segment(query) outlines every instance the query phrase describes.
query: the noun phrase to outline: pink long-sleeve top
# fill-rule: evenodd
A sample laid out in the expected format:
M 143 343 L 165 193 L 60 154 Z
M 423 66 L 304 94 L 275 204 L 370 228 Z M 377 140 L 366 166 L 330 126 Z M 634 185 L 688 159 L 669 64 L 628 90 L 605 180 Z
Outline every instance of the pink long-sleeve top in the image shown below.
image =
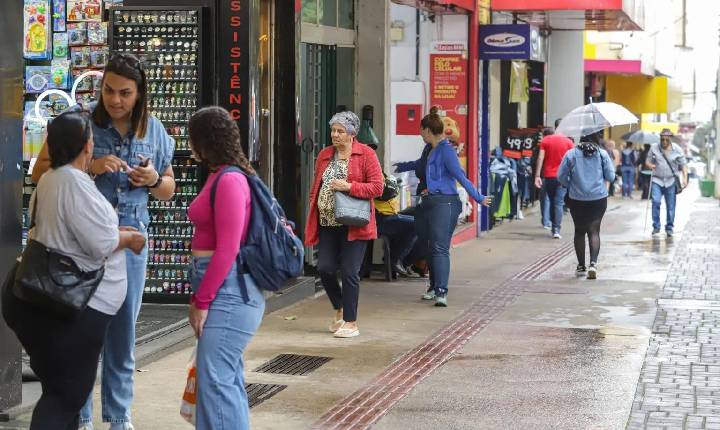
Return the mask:
M 194 292 L 191 302 L 199 309 L 207 309 L 219 290 L 233 265 L 240 249 L 246 238 L 251 210 L 250 191 L 246 176 L 238 172 L 228 172 L 221 177 L 217 187 L 214 211 L 211 207 L 210 197 L 211 189 L 217 178 L 220 169 L 210 175 L 204 187 L 188 208 L 188 215 L 195 228 L 192 243 L 192 249 L 200 251 L 214 250 L 206 272 L 197 291 Z

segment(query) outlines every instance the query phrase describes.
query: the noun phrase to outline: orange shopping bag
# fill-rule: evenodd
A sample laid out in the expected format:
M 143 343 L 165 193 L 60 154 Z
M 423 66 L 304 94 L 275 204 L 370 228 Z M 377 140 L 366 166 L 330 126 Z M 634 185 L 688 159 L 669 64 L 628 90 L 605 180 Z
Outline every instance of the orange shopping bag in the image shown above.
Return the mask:
M 196 390 L 197 386 L 196 379 L 196 368 L 195 364 L 196 350 L 196 346 L 192 353 L 191 358 L 188 364 L 188 374 L 186 384 L 182 398 L 180 410 L 180 415 L 188 422 L 195 425 L 196 395 Z

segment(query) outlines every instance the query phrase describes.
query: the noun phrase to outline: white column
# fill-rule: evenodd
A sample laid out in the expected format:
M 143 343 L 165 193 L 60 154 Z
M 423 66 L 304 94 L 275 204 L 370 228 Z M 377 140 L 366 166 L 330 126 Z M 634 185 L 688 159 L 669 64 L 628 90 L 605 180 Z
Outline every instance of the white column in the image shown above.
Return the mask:
M 547 123 L 552 125 L 557 118 L 561 118 L 573 109 L 588 102 L 587 100 L 583 100 L 584 88 L 583 33 L 579 31 L 554 31 L 549 38 L 549 51 L 547 85 Z
M 357 69 L 355 88 L 355 110 L 360 116 L 363 105 L 372 105 L 374 109 L 374 124 L 373 129 L 383 144 L 383 148 L 378 148 L 378 157 L 382 160 L 389 160 L 390 116 L 390 93 L 389 89 L 390 77 L 390 71 L 388 58 L 389 44 L 389 3 L 384 0 L 364 0 L 356 2 L 356 22 L 358 23 L 356 47 Z M 384 166 L 389 169 L 389 164 Z

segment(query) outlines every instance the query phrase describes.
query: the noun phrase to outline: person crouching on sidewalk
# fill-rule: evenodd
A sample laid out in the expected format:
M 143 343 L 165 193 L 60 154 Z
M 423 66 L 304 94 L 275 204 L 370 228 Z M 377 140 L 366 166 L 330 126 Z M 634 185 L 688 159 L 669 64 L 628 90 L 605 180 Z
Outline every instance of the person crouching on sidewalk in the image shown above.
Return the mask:
M 347 111 L 335 114 L 330 121 L 332 146 L 323 149 L 316 158 L 315 175 L 310 195 L 310 211 L 306 223 L 305 242 L 308 247 L 319 243 L 319 259 L 317 267 L 323 285 L 336 313 L 329 329 L 337 338 L 348 338 L 360 335 L 357 320 L 360 274 L 368 240 L 377 239 L 377 229 L 373 199 L 382 195 L 384 183 L 381 167 L 373 149 L 359 142 L 355 137 L 359 128 L 359 119 L 355 113 Z M 361 226 L 348 226 L 340 224 L 335 217 L 335 192 L 346 192 L 355 199 L 370 200 L 370 215 L 368 224 Z M 342 277 L 342 289 L 338 281 L 338 268 Z

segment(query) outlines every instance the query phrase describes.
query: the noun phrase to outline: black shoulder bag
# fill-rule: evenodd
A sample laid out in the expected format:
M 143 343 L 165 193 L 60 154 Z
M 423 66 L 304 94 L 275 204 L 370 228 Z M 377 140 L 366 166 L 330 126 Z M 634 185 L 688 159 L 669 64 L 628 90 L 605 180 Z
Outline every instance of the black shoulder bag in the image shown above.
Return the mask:
M 102 280 L 104 273 L 104 266 L 95 271 L 85 272 L 80 269 L 72 258 L 51 250 L 38 241 L 30 238 L 18 264 L 12 290 L 15 297 L 48 312 L 60 317 L 73 318 L 83 311 Z M 30 230 L 34 227 L 36 222 L 37 198 L 36 193 L 31 219 Z
M 677 173 L 673 167 L 671 163 L 665 154 L 663 149 L 661 147 L 659 148 L 658 148 L 661 154 L 665 160 L 672 173 L 674 178 L 675 188 L 675 194 L 680 194 L 683 190 L 683 188 L 679 177 Z

